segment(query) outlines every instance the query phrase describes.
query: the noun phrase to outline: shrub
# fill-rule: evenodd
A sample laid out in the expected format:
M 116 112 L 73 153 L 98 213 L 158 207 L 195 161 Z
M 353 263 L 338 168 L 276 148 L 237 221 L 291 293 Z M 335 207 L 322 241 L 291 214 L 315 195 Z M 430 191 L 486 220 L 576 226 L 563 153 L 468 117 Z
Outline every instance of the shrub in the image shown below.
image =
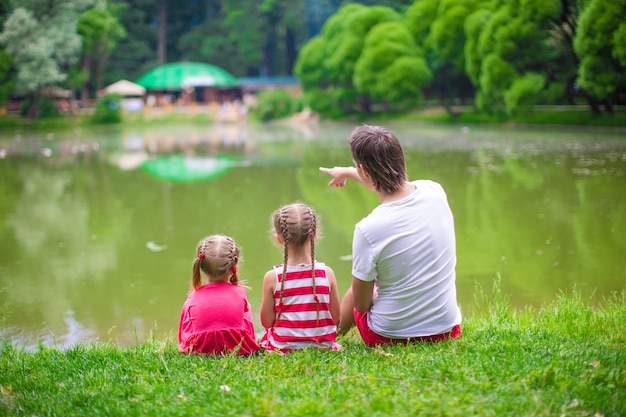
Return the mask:
M 94 113 L 91 120 L 93 123 L 100 124 L 112 124 L 121 122 L 122 118 L 122 105 L 121 101 L 122 97 L 118 94 L 107 94 L 99 99 L 96 105 Z
M 287 117 L 291 115 L 297 111 L 299 106 L 298 100 L 290 95 L 287 91 L 280 89 L 264 90 L 258 96 L 256 106 L 252 109 L 252 113 L 258 117 L 263 121 Z
M 38 111 L 37 116 L 41 118 L 52 118 L 60 115 L 55 103 L 54 99 L 46 96 L 44 96 L 39 99 Z M 21 103 L 20 108 L 20 115 L 24 117 L 28 116 L 28 111 L 31 100 L 27 99 L 23 99 Z

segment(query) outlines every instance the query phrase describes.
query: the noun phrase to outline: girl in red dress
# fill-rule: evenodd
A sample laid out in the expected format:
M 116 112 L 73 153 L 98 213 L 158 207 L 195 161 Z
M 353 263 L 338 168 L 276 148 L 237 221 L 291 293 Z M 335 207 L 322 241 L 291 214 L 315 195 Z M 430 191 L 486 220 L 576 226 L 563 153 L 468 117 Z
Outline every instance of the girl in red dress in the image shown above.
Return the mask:
M 180 351 L 186 353 L 202 353 L 212 355 L 235 353 L 239 355 L 248 355 L 257 351 L 259 347 L 256 341 L 251 310 L 246 294 L 246 290 L 241 284 L 237 275 L 237 265 L 240 255 L 239 247 L 231 237 L 220 235 L 213 235 L 200 240 L 196 252 L 196 257 L 193 263 L 190 293 L 182 308 L 178 335 Z

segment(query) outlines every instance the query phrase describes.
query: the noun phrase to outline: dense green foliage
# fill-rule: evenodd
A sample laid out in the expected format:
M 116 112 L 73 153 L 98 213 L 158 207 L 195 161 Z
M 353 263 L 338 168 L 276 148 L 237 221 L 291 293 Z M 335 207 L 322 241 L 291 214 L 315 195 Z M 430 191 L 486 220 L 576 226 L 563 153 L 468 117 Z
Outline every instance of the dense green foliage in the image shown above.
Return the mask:
M 91 118 L 91 121 L 96 124 L 109 124 L 122 122 L 122 107 L 121 103 L 122 97 L 118 94 L 107 94 L 99 99 L 96 105 L 94 113 Z
M 616 1 L 592 0 L 584 9 L 580 16 L 577 36 L 574 41 L 575 50 L 581 61 L 577 81 L 580 86 L 594 96 L 600 98 L 609 97 L 618 91 L 623 93 L 626 89 L 626 79 L 624 75 L 626 68 L 626 14 L 626 1 Z
M 44 7 L 39 0 L 23 0 L 14 9 L 4 24 L 4 29 L 0 36 L 0 42 L 13 59 L 13 64 L 17 70 L 15 92 L 29 98 L 28 117 L 32 119 L 38 116 L 41 93 L 41 87 L 59 84 L 67 79 L 67 68 L 78 60 L 81 44 L 81 39 L 76 30 L 79 13 L 91 5 L 91 0 L 72 1 L 68 0 L 59 1 L 48 7 Z
M 178 415 L 193 416 L 216 415 L 287 416 L 313 415 L 380 416 L 446 415 L 451 416 L 484 415 L 589 415 L 620 416 L 626 412 L 626 341 L 623 330 L 626 325 L 626 294 L 622 292 L 593 309 L 576 295 L 564 296 L 538 310 L 512 311 L 505 300 L 497 299 L 484 305 L 483 313 L 465 319 L 462 338 L 452 342 L 366 348 L 354 331 L 339 339 L 345 348 L 338 352 L 306 350 L 283 356 L 267 353 L 247 358 L 188 356 L 178 353 L 172 340 L 149 340 L 134 347 L 122 348 L 107 344 L 79 345 L 65 351 L 43 347 L 30 354 L 5 342 L 0 348 L 0 412 L 4 415 L 72 416 L 85 415 Z
M 291 95 L 286 91 L 282 89 L 269 89 L 261 92 L 258 96 L 257 103 L 252 109 L 252 113 L 262 121 L 268 121 L 274 119 L 278 119 L 287 117 L 297 112 L 302 110 L 302 105 L 301 101 Z
M 328 117 L 412 108 L 425 98 L 436 99 L 452 116 L 461 113 L 458 105 L 473 102 L 476 108 L 488 114 L 512 116 L 527 105 L 587 103 L 593 113 L 614 112 L 614 106 L 626 103 L 626 9 L 623 1 L 601 0 L 412 0 L 360 1 L 269 0 L 205 1 L 146 0 L 138 1 L 99 0 L 57 1 L 49 8 L 40 0 L 0 3 L 2 30 L 0 44 L 9 56 L 0 55 L 0 103 L 10 94 L 29 99 L 29 118 L 37 118 L 41 88 L 54 84 L 80 92 L 84 106 L 103 86 L 123 78 L 133 81 L 155 65 L 183 60 L 213 63 L 240 77 L 297 74 L 304 89 L 306 105 Z
M 81 96 L 85 103 L 88 98 L 88 92 L 87 85 L 93 65 L 95 70 L 96 89 L 99 90 L 103 88 L 103 73 L 105 65 L 110 54 L 115 48 L 118 41 L 126 36 L 126 31 L 119 21 L 110 10 L 103 8 L 93 8 L 86 11 L 80 15 L 78 23 L 78 33 L 82 36 L 83 60 L 82 72 L 83 71 Z
M 308 103 L 316 110 L 332 117 L 351 113 L 358 102 L 361 111 L 371 113 L 373 103 L 383 104 L 382 109 L 386 111 L 405 100 L 414 105 L 423 93 L 435 98 L 453 115 L 458 115 L 459 110 L 453 108 L 453 101 L 474 97 L 476 107 L 485 113 L 513 115 L 522 107 L 537 104 L 573 104 L 577 97 L 586 100 L 595 114 L 600 114 L 600 104 L 613 113 L 613 103 L 624 103 L 626 48 L 626 9 L 623 2 L 614 3 L 609 0 L 580 1 L 576 0 L 529 0 L 517 2 L 462 0 L 416 0 L 405 10 L 401 22 L 392 27 L 388 21 L 400 22 L 387 13 L 387 18 L 370 19 L 364 35 L 362 27 L 351 24 L 356 15 L 375 16 L 380 8 L 350 4 L 343 7 L 326 22 L 321 34 L 303 47 L 296 64 L 296 72 L 301 79 Z M 413 37 L 414 42 L 407 43 L 405 31 Z

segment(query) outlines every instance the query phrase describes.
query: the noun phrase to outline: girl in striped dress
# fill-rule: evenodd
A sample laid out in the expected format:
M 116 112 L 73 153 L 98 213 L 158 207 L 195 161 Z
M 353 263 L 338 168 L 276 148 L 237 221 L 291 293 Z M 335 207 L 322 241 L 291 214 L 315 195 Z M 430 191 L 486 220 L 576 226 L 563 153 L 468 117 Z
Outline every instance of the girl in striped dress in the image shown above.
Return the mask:
M 341 345 L 336 342 L 337 323 L 340 317 L 340 302 L 335 275 L 332 269 L 321 262 L 315 261 L 315 241 L 317 237 L 317 215 L 311 208 L 301 203 L 295 203 L 282 207 L 273 213 L 272 220 L 275 238 L 283 248 L 283 263 L 272 268 L 264 276 L 260 318 L 265 331 L 260 343 L 262 347 L 269 351 L 278 351 L 285 353 L 307 347 L 335 350 L 341 349 Z

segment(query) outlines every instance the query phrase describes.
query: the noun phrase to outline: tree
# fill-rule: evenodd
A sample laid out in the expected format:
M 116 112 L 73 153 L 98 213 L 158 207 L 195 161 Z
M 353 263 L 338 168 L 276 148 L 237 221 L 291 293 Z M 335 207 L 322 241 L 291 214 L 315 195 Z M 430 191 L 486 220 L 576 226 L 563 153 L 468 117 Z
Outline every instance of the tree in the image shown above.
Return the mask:
M 577 82 L 579 86 L 589 92 L 594 98 L 603 101 L 608 112 L 613 113 L 612 103 L 617 92 L 626 93 L 626 80 L 624 76 L 626 72 L 626 1 L 591 0 L 581 13 L 578 24 L 578 28 L 574 40 L 574 46 L 576 53 L 580 59 L 580 64 Z
M 367 112 L 371 111 L 372 97 L 366 89 L 357 90 L 354 83 L 355 66 L 361 56 L 368 33 L 379 24 L 387 22 L 400 22 L 401 16 L 391 8 L 380 6 L 368 7 L 353 3 L 349 3 L 340 8 L 337 13 L 329 18 L 323 26 L 321 34 L 309 41 L 301 50 L 296 63 L 295 72 L 299 77 L 304 90 L 306 102 L 315 110 L 326 115 L 337 116 L 343 115 L 358 109 Z M 366 63 L 363 63 L 363 77 L 366 78 Z
M 8 99 L 15 87 L 16 82 L 16 78 L 12 66 L 12 59 L 11 55 L 4 51 L 0 50 L 0 105 L 4 105 Z
M 297 47 L 306 39 L 304 23 L 304 0 L 234 0 L 225 3 L 215 2 L 205 14 L 203 18 L 182 36 L 178 44 L 178 49 L 183 52 L 184 59 L 208 62 L 219 65 L 236 75 L 259 75 L 291 74 L 297 54 Z
M 0 105 L 4 105 L 15 88 L 16 80 L 16 76 L 11 55 L 4 50 L 0 48 Z M 2 27 L 9 13 L 10 7 L 9 0 L 0 0 L 0 27 Z
M 180 37 L 178 44 L 178 49 L 183 51 L 182 58 L 191 61 L 207 62 L 219 65 L 233 74 L 239 76 L 243 76 L 252 73 L 258 73 L 263 61 L 263 48 L 265 43 L 264 24 L 262 19 L 250 18 L 254 13 L 254 5 L 251 1 L 244 4 L 221 4 L 217 3 L 208 10 L 204 19 Z M 231 32 L 231 27 L 238 27 L 242 30 Z
M 103 80 L 108 83 L 123 79 L 136 80 L 147 70 L 158 64 L 156 52 L 157 48 L 157 32 L 154 26 L 153 14 L 154 0 L 136 0 L 127 2 L 129 6 L 119 11 L 119 18 L 120 22 L 127 32 L 127 36 L 119 41 L 109 58 Z
M 454 116 L 459 116 L 458 112 L 452 108 L 450 100 L 459 97 L 463 100 L 467 96 L 473 94 L 474 90 L 468 77 L 465 72 L 465 57 L 463 49 L 466 41 L 464 26 L 467 16 L 476 10 L 478 6 L 477 0 L 422 0 L 413 3 L 407 11 L 406 16 L 406 24 L 413 35 L 416 43 L 424 49 L 424 55 L 433 74 L 432 80 L 426 88 L 427 92 L 434 94 L 448 113 Z
M 101 90 L 103 86 L 102 77 L 104 67 L 110 54 L 115 47 L 118 41 L 126 36 L 126 31 L 119 21 L 108 9 L 97 7 L 83 12 L 80 16 L 78 22 L 78 33 L 82 36 L 83 52 L 83 75 L 85 76 L 82 84 L 81 97 L 84 106 L 86 106 L 88 95 L 87 83 L 89 82 L 92 71 L 95 72 L 96 91 Z M 95 71 L 92 68 L 92 64 L 95 64 Z
M 354 74 L 354 85 L 360 95 L 370 97 L 373 103 L 382 103 L 388 108 L 390 104 L 402 104 L 415 105 L 419 103 L 421 96 L 421 90 L 424 84 L 429 81 L 432 75 L 420 50 L 416 46 L 406 26 L 399 22 L 385 22 L 375 26 L 367 34 L 361 54 L 355 65 Z
M 568 39 L 572 26 L 572 13 L 576 13 L 575 0 L 526 0 L 518 2 L 490 2 L 470 14 L 465 21 L 465 29 L 467 40 L 465 44 L 465 67 L 468 75 L 477 88 L 476 105 L 484 111 L 514 113 L 520 105 L 552 101 L 564 98 L 576 66 L 571 53 L 572 46 Z
M 0 36 L 0 41 L 6 48 L 7 52 L 11 54 L 17 71 L 16 93 L 29 97 L 29 103 L 27 117 L 32 119 L 37 118 L 41 87 L 59 84 L 65 80 L 67 76 L 65 72 L 66 68 L 78 59 L 81 47 L 81 40 L 76 30 L 79 13 L 91 5 L 91 0 L 59 0 L 55 2 L 50 2 L 39 0 L 22 0 L 19 7 L 13 10 L 5 23 L 4 30 Z

